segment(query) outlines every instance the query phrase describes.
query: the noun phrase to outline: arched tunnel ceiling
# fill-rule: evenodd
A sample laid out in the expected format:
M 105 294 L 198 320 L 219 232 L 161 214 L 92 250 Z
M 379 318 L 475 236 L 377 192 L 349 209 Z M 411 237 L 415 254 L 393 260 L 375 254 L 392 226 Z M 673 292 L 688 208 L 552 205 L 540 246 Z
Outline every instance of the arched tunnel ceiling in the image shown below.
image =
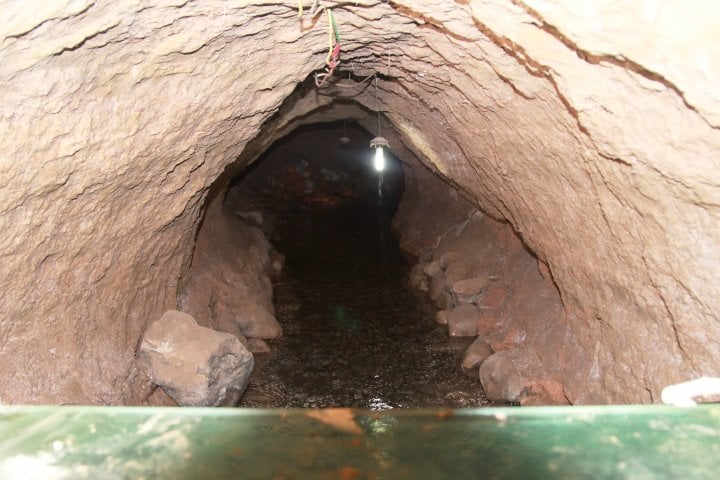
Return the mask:
M 341 70 L 361 76 L 378 72 L 381 106 L 393 143 L 459 187 L 485 211 L 508 220 L 538 257 L 549 264 L 572 322 L 587 335 L 589 365 L 613 365 L 612 371 L 588 370 L 593 379 L 604 383 L 610 400 L 627 401 L 644 398 L 637 390 L 657 391 L 652 370 L 672 365 L 681 377 L 717 373 L 719 329 L 718 245 L 720 94 L 714 80 L 720 75 L 720 47 L 712 40 L 720 11 L 711 1 L 688 8 L 684 2 L 621 2 L 514 0 L 437 1 L 429 2 L 389 1 L 319 1 L 333 10 L 342 36 Z M 355 117 L 373 132 L 367 111 L 376 109 L 372 89 L 354 99 L 360 107 L 339 103 L 321 108 L 332 99 L 308 88 L 281 109 L 298 84 L 323 67 L 327 53 L 327 24 L 324 15 L 298 17 L 297 2 L 184 0 L 96 2 L 81 0 L 69 2 L 0 2 L 1 125 L 0 200 L 3 263 L 0 340 L 4 400 L 36 402 L 78 398 L 101 403 L 135 402 L 133 354 L 146 325 L 175 303 L 176 283 L 190 254 L 205 195 L 229 164 L 251 160 L 277 137 L 304 122 Z M 640 351 L 650 345 L 666 354 L 664 362 L 648 362 Z

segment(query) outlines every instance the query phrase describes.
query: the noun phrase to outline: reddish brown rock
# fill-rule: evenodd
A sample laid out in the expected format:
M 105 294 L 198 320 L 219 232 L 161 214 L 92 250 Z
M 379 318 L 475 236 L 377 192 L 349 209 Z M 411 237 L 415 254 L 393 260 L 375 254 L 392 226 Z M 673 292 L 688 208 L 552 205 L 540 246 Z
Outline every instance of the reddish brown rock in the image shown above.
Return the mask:
M 285 264 L 285 257 L 282 253 L 272 250 L 269 255 L 270 264 L 272 271 L 271 273 L 274 275 L 278 275 L 283 269 Z
M 471 370 L 479 368 L 483 361 L 493 354 L 494 352 L 482 337 L 475 338 L 475 340 L 465 352 L 462 362 L 462 368 L 466 370 Z
M 479 311 L 475 305 L 468 304 L 456 307 L 447 314 L 447 318 L 448 332 L 450 336 L 459 337 L 471 337 L 477 335 L 477 319 L 479 315 Z
M 273 315 L 260 305 L 249 298 L 238 298 L 235 302 L 233 313 L 240 330 L 245 337 L 261 339 L 274 339 L 282 336 L 282 329 Z
M 450 311 L 451 310 L 441 310 L 436 313 L 435 319 L 436 323 L 443 325 L 446 325 L 448 321 L 448 315 Z
M 429 297 L 432 301 L 436 302 L 445 291 L 445 287 L 446 281 L 443 273 L 439 272 L 433 277 L 430 285 L 429 292 Z
M 494 329 L 498 326 L 498 319 L 497 315 L 493 312 L 489 312 L 480 312 L 480 314 L 477 318 L 476 322 L 478 333 L 478 335 L 483 336 L 487 335 Z
M 479 376 L 487 398 L 492 401 L 500 401 L 513 402 L 518 401 L 523 390 L 524 386 L 522 379 L 513 361 L 513 355 L 506 351 L 494 353 L 482 363 L 479 372 Z
M 478 305 L 481 309 L 496 310 L 500 309 L 504 304 L 508 295 L 507 289 L 503 288 L 490 288 L 484 292 L 478 302 Z
M 464 261 L 456 261 L 456 262 L 449 264 L 444 271 L 445 280 L 445 284 L 449 290 L 453 285 L 459 281 L 467 279 L 469 275 L 473 275 L 469 267 Z
M 254 354 L 263 353 L 267 353 L 271 351 L 271 349 L 267 342 L 261 339 L 257 338 L 252 338 L 247 340 L 247 348 L 250 352 Z
M 191 316 L 181 312 L 169 310 L 159 320 L 151 324 L 144 336 L 140 351 L 142 356 L 148 363 L 151 369 L 153 382 L 162 388 L 174 401 L 183 406 L 213 406 L 234 404 L 247 386 L 254 364 L 253 356 L 234 336 L 199 326 Z
M 426 276 L 431 280 L 433 279 L 443 271 L 438 261 L 431 261 L 423 266 L 423 271 Z
M 411 288 L 417 289 L 423 291 L 428 291 L 429 287 L 427 279 L 427 275 L 425 274 L 424 269 L 426 264 L 422 263 L 418 263 L 410 271 L 408 283 Z
M 479 294 L 491 283 L 491 280 L 486 277 L 476 277 L 457 281 L 450 287 L 453 297 L 454 302 L 458 305 L 466 303 L 475 303 Z
M 451 309 L 455 304 L 452 295 L 448 290 L 443 288 L 435 302 L 436 307 L 442 309 Z
M 439 259 L 439 264 L 442 269 L 445 270 L 449 267 L 450 264 L 463 260 L 462 255 L 457 252 L 451 251 L 442 254 Z
M 514 349 L 525 341 L 527 334 L 525 331 L 515 326 L 513 326 L 508 330 L 500 341 L 495 341 L 491 343 L 492 350 L 496 352 L 503 350 L 509 350 Z
M 528 383 L 520 401 L 522 406 L 562 405 L 566 405 L 570 403 L 564 391 L 563 385 L 556 380 L 550 379 L 540 379 Z

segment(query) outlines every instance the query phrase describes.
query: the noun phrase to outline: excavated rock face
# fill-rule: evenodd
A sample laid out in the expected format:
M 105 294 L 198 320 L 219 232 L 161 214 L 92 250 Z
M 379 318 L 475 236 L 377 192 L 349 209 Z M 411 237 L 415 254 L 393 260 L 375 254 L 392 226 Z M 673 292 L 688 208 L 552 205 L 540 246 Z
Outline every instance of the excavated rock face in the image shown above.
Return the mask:
M 635 2 L 480 0 L 318 2 L 333 8 L 343 43 L 338 77 L 355 88 L 296 86 L 325 64 L 328 28 L 324 16 L 297 18 L 297 2 L 159 0 L 155 1 L 77 2 L 0 2 L 0 259 L 0 398 L 3 402 L 54 403 L 140 403 L 148 393 L 137 385 L 136 351 L 148 323 L 176 305 L 178 282 L 188 267 L 206 192 L 229 164 L 239 171 L 273 141 L 299 124 L 352 117 L 374 132 L 375 90 L 359 80 L 377 71 L 383 132 L 400 158 L 415 158 L 449 182 L 487 214 L 507 221 L 549 269 L 567 311 L 567 327 L 578 341 L 572 378 L 564 378 L 571 402 L 654 402 L 664 384 L 704 374 L 717 375 L 720 355 L 718 214 L 720 203 L 720 92 L 714 83 L 720 73 L 720 46 L 713 41 L 720 11 L 711 1 L 689 7 L 678 1 L 652 6 Z

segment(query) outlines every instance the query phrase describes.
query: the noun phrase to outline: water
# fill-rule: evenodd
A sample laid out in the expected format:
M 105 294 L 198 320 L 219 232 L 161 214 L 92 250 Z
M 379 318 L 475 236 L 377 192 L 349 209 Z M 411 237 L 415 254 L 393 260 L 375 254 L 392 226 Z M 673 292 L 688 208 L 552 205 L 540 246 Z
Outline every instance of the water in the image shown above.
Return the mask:
M 351 407 L 381 410 L 395 408 L 480 406 L 486 403 L 479 381 L 463 372 L 460 366 L 462 355 L 473 339 L 449 339 L 444 327 L 433 322 L 436 310 L 423 293 L 414 291 L 407 286 L 409 262 L 400 250 L 389 226 L 394 207 L 393 199 L 385 198 L 344 210 L 326 213 L 314 212 L 296 212 L 286 217 L 275 241 L 277 249 L 286 255 L 286 268 L 274 285 L 276 315 L 284 330 L 283 338 L 271 342 L 272 353 L 256 355 L 256 367 L 249 386 L 239 405 L 243 407 Z

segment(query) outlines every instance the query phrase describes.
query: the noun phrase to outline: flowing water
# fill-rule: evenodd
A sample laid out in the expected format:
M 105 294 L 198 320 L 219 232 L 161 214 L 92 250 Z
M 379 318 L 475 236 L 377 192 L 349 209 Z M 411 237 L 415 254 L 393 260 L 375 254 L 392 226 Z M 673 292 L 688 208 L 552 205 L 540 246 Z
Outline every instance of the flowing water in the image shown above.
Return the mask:
M 460 366 L 463 353 L 473 339 L 449 339 L 445 328 L 433 321 L 436 310 L 423 292 L 414 292 L 407 284 L 410 264 L 399 248 L 390 228 L 390 220 L 395 208 L 394 200 L 388 197 L 340 211 L 325 213 L 306 211 L 286 215 L 275 242 L 277 249 L 286 255 L 285 269 L 273 286 L 278 319 L 284 329 L 283 338 L 271 342 L 272 353 L 256 355 L 256 367 L 247 390 L 240 402 L 240 407 L 351 407 L 377 409 L 428 407 L 464 407 L 479 406 L 486 403 L 479 381 L 463 372 Z

